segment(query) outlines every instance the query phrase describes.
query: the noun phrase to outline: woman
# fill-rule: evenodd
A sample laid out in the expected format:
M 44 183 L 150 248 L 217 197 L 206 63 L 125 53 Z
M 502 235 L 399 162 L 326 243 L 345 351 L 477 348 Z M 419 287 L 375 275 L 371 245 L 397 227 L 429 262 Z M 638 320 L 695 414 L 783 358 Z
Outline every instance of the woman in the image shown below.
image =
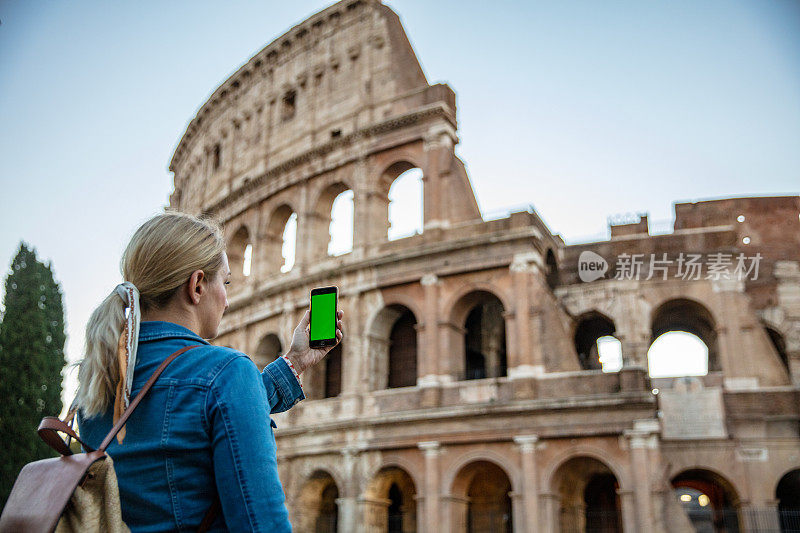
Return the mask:
M 168 356 L 182 347 L 197 345 L 176 358 L 161 375 L 106 451 L 113 458 L 118 480 L 124 522 L 134 531 L 196 530 L 217 496 L 222 508 L 211 529 L 282 532 L 291 530 L 277 469 L 276 446 L 269 414 L 285 411 L 304 398 L 298 375 L 321 359 L 331 348 L 310 350 L 308 340 L 309 311 L 296 327 L 289 352 L 260 371 L 246 355 L 231 348 L 210 345 L 205 339 L 214 339 L 227 304 L 226 288 L 231 275 L 221 232 L 215 223 L 173 211 L 150 219 L 137 230 L 122 256 L 121 269 L 125 283 L 118 286 L 91 315 L 86 332 L 86 354 L 79 371 L 80 386 L 76 400 L 81 436 L 89 446 L 97 447 L 155 369 Z M 342 340 L 342 311 L 338 312 L 336 338 Z

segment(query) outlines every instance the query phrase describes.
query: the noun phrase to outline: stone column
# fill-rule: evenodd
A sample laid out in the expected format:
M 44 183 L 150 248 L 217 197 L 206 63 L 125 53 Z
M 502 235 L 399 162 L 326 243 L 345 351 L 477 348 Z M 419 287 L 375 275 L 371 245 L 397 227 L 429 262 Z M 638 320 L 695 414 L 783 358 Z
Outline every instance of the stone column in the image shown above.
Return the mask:
M 632 490 L 624 490 L 618 489 L 617 493 L 620 499 L 622 514 L 622 528 L 624 533 L 634 533 L 641 530 L 637 529 L 636 506 L 636 501 Z
M 544 374 L 546 369 L 545 360 L 544 349 L 544 310 L 541 305 L 550 289 L 545 284 L 543 278 L 534 275 L 530 280 L 530 306 L 528 310 L 528 324 L 530 353 L 526 358 L 530 367 L 526 370 L 530 375 L 535 376 Z
M 357 524 L 361 522 L 356 515 L 357 503 L 357 494 L 358 490 L 355 486 L 355 461 L 358 450 L 353 447 L 346 447 L 341 450 L 344 478 L 344 487 L 342 487 L 342 496 L 336 500 L 338 511 L 338 522 L 337 526 L 339 531 L 356 531 Z
M 659 464 L 654 464 L 653 457 L 650 457 L 649 451 L 658 449 L 658 440 L 659 422 L 655 420 L 644 420 L 634 422 L 634 429 L 625 431 L 625 436 L 628 440 L 633 482 L 634 498 L 638 531 L 652 531 L 654 522 L 653 517 L 653 504 L 651 490 L 651 468 L 659 469 Z
M 337 506 L 338 516 L 337 527 L 338 531 L 357 531 L 356 527 L 361 525 L 361 521 L 357 520 L 356 514 L 357 506 L 357 497 L 342 497 L 336 499 L 335 502 Z
M 300 273 L 305 273 L 311 268 L 322 258 L 326 257 L 327 253 L 327 244 L 328 228 L 325 226 L 326 218 L 316 213 L 311 206 L 308 209 L 298 214 L 297 246 L 296 247 L 295 268 L 301 268 Z
M 362 257 L 368 252 L 371 245 L 386 240 L 389 222 L 388 217 L 388 196 L 381 202 L 382 195 L 369 178 L 369 171 L 366 158 L 360 156 L 352 165 L 353 172 L 354 214 L 353 225 L 354 223 L 353 251 L 358 257 Z M 383 203 L 383 210 L 380 209 Z
M 549 492 L 542 492 L 539 496 L 543 511 L 541 519 L 541 526 L 532 531 L 540 531 L 543 533 L 557 533 L 560 531 L 559 524 L 560 497 L 556 494 Z
M 423 452 L 425 459 L 424 488 L 423 496 L 424 500 L 424 514 L 418 521 L 418 525 L 423 525 L 422 530 L 431 532 L 440 530 L 441 522 L 440 510 L 439 469 L 439 464 L 440 444 L 436 441 L 418 442 L 418 447 Z
M 512 365 L 516 368 L 519 357 L 518 344 L 518 334 L 517 327 L 518 319 L 514 310 L 506 310 L 501 314 L 505 331 L 506 341 L 506 375 L 508 375 L 508 370 Z M 493 350 L 487 354 L 486 363 L 487 377 L 498 377 L 499 364 L 497 364 L 499 358 L 497 353 Z
M 509 377 L 514 376 L 525 363 L 530 353 L 529 347 L 530 339 L 528 323 L 529 311 L 528 286 L 528 264 L 523 258 L 515 256 L 509 268 L 511 273 L 513 289 L 516 296 L 514 303 L 515 307 L 514 311 L 515 315 L 514 325 L 515 331 L 513 347 L 510 342 L 507 348 L 507 373 Z
M 522 484 L 522 505 L 524 508 L 523 518 L 518 519 L 516 512 L 515 515 L 515 524 L 516 528 L 520 528 L 524 525 L 524 531 L 537 531 L 540 519 L 538 505 L 538 474 L 536 462 L 536 446 L 539 439 L 538 435 L 525 435 L 523 436 L 516 436 L 512 439 L 518 445 L 521 457 L 523 486 Z
M 749 352 L 742 329 L 743 324 L 740 315 L 743 301 L 740 293 L 744 293 L 744 282 L 736 279 L 726 280 L 712 280 L 712 287 L 717 305 L 715 307 L 720 310 L 721 316 L 715 317 L 717 322 L 716 333 L 716 364 L 719 370 L 724 371 L 726 385 L 731 381 L 736 382 L 739 377 L 751 377 L 758 374 L 757 369 L 752 368 L 753 358 L 732 357 L 742 349 L 745 353 Z M 714 370 L 712 356 L 710 352 L 709 357 L 709 371 Z
M 450 221 L 448 211 L 447 197 L 448 191 L 446 187 L 453 163 L 455 141 L 450 131 L 442 129 L 428 133 L 425 137 L 423 147 L 425 158 L 423 170 L 423 231 L 427 232 L 435 229 L 447 227 Z
M 514 529 L 519 530 L 521 524 L 525 523 L 525 518 L 526 512 L 523 493 L 511 491 L 508 494 L 511 500 L 512 508 L 511 516 L 513 527 Z
M 650 326 L 649 322 L 641 320 L 641 317 L 649 316 L 650 310 L 645 302 L 640 299 L 639 282 L 634 280 L 617 280 L 613 282 L 619 293 L 618 300 L 621 308 L 620 317 L 615 323 L 616 329 L 615 337 L 620 341 L 622 350 L 622 368 L 643 368 L 646 372 L 648 367 L 647 354 L 650 343 Z
M 450 495 L 441 497 L 444 505 L 441 522 L 434 531 L 449 532 L 463 532 L 468 530 L 469 499 Z
M 358 500 L 358 513 L 361 518 L 358 524 L 359 530 L 364 533 L 385 533 L 388 528 L 388 508 L 391 504 L 391 500 L 374 498 L 360 497 Z M 339 530 L 342 531 L 354 531 L 352 530 Z
M 418 347 L 418 386 L 423 388 L 430 387 L 437 387 L 440 382 L 440 370 L 436 354 L 443 353 L 437 349 L 440 345 L 438 322 L 439 322 L 439 296 L 440 282 L 438 277 L 433 274 L 426 274 L 420 280 L 424 293 L 424 306 L 422 312 L 420 332 Z

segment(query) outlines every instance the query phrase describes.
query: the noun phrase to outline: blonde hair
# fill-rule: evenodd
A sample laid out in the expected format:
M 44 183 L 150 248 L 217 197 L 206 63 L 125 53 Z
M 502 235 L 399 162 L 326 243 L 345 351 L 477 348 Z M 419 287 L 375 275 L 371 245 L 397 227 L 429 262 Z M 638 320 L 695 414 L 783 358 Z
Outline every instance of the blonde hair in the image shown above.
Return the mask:
M 195 270 L 202 270 L 208 279 L 213 279 L 221 268 L 225 244 L 221 228 L 216 221 L 174 211 L 152 217 L 135 232 L 122 256 L 120 267 L 123 279 L 134 284 L 139 292 L 140 305 L 143 311 L 163 308 L 175 295 Z M 105 412 L 113 400 L 120 375 L 117 355 L 118 343 L 125 324 L 125 304 L 116 291 L 112 291 L 93 312 L 87 324 L 85 356 L 79 363 L 79 388 L 75 403 L 88 418 Z

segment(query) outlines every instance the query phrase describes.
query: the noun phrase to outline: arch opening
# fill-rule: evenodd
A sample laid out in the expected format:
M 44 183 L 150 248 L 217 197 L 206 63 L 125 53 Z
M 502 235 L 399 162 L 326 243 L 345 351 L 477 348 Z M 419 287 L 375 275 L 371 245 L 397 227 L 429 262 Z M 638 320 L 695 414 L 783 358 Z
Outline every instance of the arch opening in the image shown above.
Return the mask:
M 778 501 L 778 509 L 780 526 L 782 532 L 795 532 L 800 531 L 800 469 L 794 469 L 783 476 L 776 487 L 776 498 Z
M 336 502 L 339 497 L 338 485 L 330 474 L 319 469 L 313 473 L 302 487 L 298 500 L 297 519 L 299 530 L 320 533 L 338 533 L 338 506 Z
M 329 230 L 330 238 L 327 249 L 328 255 L 337 256 L 351 252 L 353 248 L 354 214 L 353 191 L 348 190 L 338 194 L 333 201 L 329 215 L 330 219 Z
M 368 346 L 370 373 L 373 378 L 370 386 L 375 390 L 380 389 L 412 386 L 416 386 L 417 374 L 417 353 L 418 349 L 417 334 L 417 321 L 413 311 L 400 304 L 392 304 L 380 310 L 370 324 L 368 336 Z
M 242 225 L 234 234 L 227 246 L 227 252 L 233 285 L 241 284 L 249 276 L 251 268 L 252 248 L 251 236 L 246 226 Z
M 415 167 L 403 171 L 393 180 L 388 190 L 388 218 L 389 224 L 387 239 L 391 241 L 423 233 L 423 186 L 421 169 Z M 397 168 L 389 167 L 396 172 L 406 166 Z
M 311 242 L 304 242 L 299 244 L 308 250 L 312 259 L 323 259 L 327 257 L 340 255 L 352 251 L 353 243 L 354 211 L 354 193 L 350 186 L 340 181 L 326 186 L 320 192 L 316 201 L 312 200 L 314 206 L 313 212 L 302 220 L 302 224 L 307 227 L 302 232 Z
M 505 310 L 501 300 L 489 292 L 477 291 L 465 297 L 461 302 L 470 303 L 466 306 L 469 310 L 463 323 L 464 335 L 464 379 L 470 380 L 474 379 L 491 378 L 506 376 L 507 368 Z
M 616 330 L 612 320 L 597 312 L 591 312 L 580 318 L 575 331 L 574 339 L 576 351 L 578 355 L 580 365 L 583 370 L 594 370 L 601 369 L 605 372 L 618 372 L 622 367 L 621 343 L 615 336 Z
M 284 204 L 276 208 L 269 217 L 269 221 L 264 232 L 264 256 L 263 260 L 269 273 L 273 274 L 290 271 L 294 264 L 296 251 L 297 214 L 290 205 Z
M 620 485 L 615 475 L 607 465 L 592 457 L 581 456 L 566 460 L 555 472 L 550 489 L 557 495 L 559 503 L 559 532 L 622 532 L 622 512 L 619 491 Z
M 280 340 L 276 334 L 270 333 L 261 338 L 257 346 L 253 356 L 254 361 L 260 369 L 262 369 L 278 358 L 282 353 L 282 346 Z
M 651 345 L 648 351 L 648 365 L 650 378 L 694 376 L 703 376 L 708 374 L 709 366 L 708 346 L 694 334 L 678 331 L 668 331 L 657 338 Z
M 388 388 L 415 386 L 417 378 L 417 343 L 416 318 L 410 310 L 406 309 L 403 313 L 395 322 L 389 335 L 389 353 Z
M 244 277 L 249 277 L 251 273 L 252 258 L 252 254 L 253 248 L 252 244 L 248 243 L 245 248 L 243 256 L 243 264 L 242 273 Z
M 365 518 L 367 523 L 377 526 L 378 531 L 382 530 L 391 533 L 412 533 L 417 531 L 417 516 L 416 501 L 417 495 L 414 481 L 404 469 L 394 466 L 382 468 L 371 481 L 366 492 L 367 506 L 365 510 L 368 516 Z
M 292 213 L 284 226 L 282 234 L 281 255 L 283 262 L 279 270 L 283 273 L 290 272 L 294 265 L 296 254 L 297 219 L 297 213 Z
M 717 337 L 715 321 L 709 311 L 699 303 L 688 299 L 675 299 L 662 304 L 653 315 L 648 362 L 650 377 L 672 377 L 705 375 L 709 372 L 720 370 L 717 353 Z
M 691 469 L 683 472 L 674 477 L 671 483 L 676 495 L 693 526 L 699 531 L 705 531 L 721 533 L 736 533 L 740 532 L 739 511 L 739 498 L 732 484 L 718 474 L 704 469 Z
M 512 486 L 509 477 L 503 469 L 495 463 L 483 460 L 479 460 L 464 466 L 455 477 L 452 491 L 456 501 L 453 505 L 453 530 L 471 533 L 510 533 L 514 531 L 513 516 L 511 497 Z

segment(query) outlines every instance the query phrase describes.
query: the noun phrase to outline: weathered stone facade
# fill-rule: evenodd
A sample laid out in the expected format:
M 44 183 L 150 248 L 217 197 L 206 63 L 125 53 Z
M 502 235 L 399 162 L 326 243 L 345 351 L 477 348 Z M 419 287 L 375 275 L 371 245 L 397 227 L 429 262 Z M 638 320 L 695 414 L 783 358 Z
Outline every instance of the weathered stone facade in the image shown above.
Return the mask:
M 650 236 L 646 221 L 611 226 L 611 240 L 567 247 L 532 210 L 485 222 L 481 217 L 465 168 L 453 151 L 458 141 L 455 94 L 446 84 L 429 86 L 395 12 L 375 0 L 350 0 L 333 5 L 296 26 L 262 50 L 219 87 L 192 120 L 171 161 L 176 183 L 170 207 L 196 213 L 214 213 L 224 220 L 234 280 L 218 343 L 242 349 L 262 365 L 286 346 L 315 286 L 338 285 L 347 330 L 341 351 L 303 376 L 308 399 L 284 414 L 276 415 L 280 473 L 296 531 L 529 531 L 681 531 L 692 527 L 673 487 L 691 487 L 710 496 L 717 530 L 754 531 L 778 524 L 778 498 L 800 488 L 800 197 L 740 198 L 677 205 L 673 233 Z M 683 254 L 762 255 L 757 279 L 681 275 L 675 262 L 638 279 L 612 279 L 623 257 L 641 258 L 644 274 L 661 258 Z M 689 331 L 704 341 L 709 351 L 709 374 L 693 379 L 648 378 L 648 348 L 659 334 L 675 330 Z M 423 171 L 423 233 L 394 241 L 387 240 L 389 186 L 411 167 Z M 347 189 L 354 192 L 354 239 L 351 253 L 335 257 L 326 255 L 333 198 Z M 591 347 L 605 334 L 621 342 L 623 363 L 619 372 L 602 372 Z M 285 273 L 280 270 L 283 228 L 293 213 L 298 217 L 295 267 Z M 582 283 L 578 269 L 580 254 L 590 250 L 611 263 L 606 277 Z M 247 244 L 253 246 L 250 276 L 242 274 Z

